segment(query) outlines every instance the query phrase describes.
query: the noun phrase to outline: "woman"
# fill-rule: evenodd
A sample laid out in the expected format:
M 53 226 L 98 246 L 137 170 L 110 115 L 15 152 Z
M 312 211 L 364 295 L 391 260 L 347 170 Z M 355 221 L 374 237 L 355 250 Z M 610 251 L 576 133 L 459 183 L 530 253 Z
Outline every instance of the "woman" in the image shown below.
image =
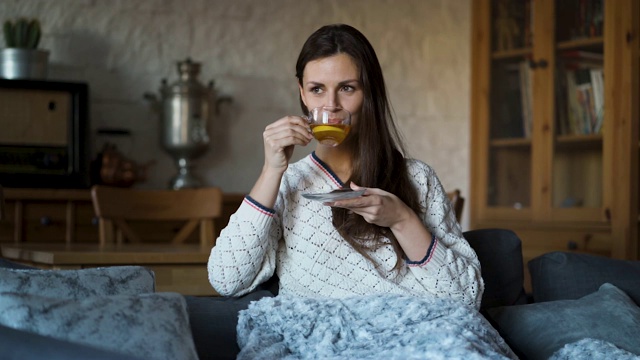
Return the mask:
M 357 30 L 347 25 L 329 25 L 321 28 L 311 35 L 302 48 L 296 66 L 302 110 L 306 114 L 313 108 L 321 106 L 341 107 L 352 113 L 352 129 L 344 142 L 334 148 L 318 144 L 312 155 L 289 165 L 294 146 L 308 146 L 312 137 L 307 121 L 301 116 L 286 116 L 267 126 L 264 132 L 265 163 L 257 182 L 221 234 L 211 252 L 208 268 L 210 282 L 222 296 L 238 296 L 248 293 L 277 273 L 280 294 L 335 298 L 383 293 L 455 298 L 478 309 L 483 289 L 479 261 L 462 234 L 446 195 L 434 171 L 423 162 L 404 158 L 402 146 L 391 114 L 382 73 L 376 54 L 367 39 Z M 304 192 L 326 192 L 347 186 L 356 189 L 366 189 L 362 197 L 323 204 L 302 198 Z

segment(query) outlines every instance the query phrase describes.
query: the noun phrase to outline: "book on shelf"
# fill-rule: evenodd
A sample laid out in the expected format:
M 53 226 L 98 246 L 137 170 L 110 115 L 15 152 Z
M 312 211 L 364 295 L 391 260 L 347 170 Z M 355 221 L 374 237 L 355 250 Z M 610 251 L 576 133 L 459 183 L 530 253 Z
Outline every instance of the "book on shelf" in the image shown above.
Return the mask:
M 590 69 L 578 69 L 572 73 L 574 74 L 576 81 L 576 96 L 580 110 L 579 126 L 580 126 L 582 134 L 589 134 L 593 133 L 593 129 L 596 121 L 595 116 L 595 103 L 594 99 L 593 88 L 590 77 Z
M 557 134 L 562 135 L 576 135 L 597 134 L 601 133 L 604 116 L 604 79 L 602 65 L 602 54 L 572 51 L 561 53 L 558 62 L 556 82 L 557 120 Z
M 530 138 L 532 133 L 533 113 L 532 84 L 532 72 L 529 63 L 526 59 L 525 61 L 503 63 L 499 65 L 494 69 L 493 74 L 495 77 L 493 81 L 494 87 L 492 90 L 492 104 L 491 139 L 510 138 Z
M 602 134 L 602 126 L 604 118 L 604 74 L 602 68 L 591 68 L 590 71 L 590 77 L 593 89 L 594 99 L 594 109 L 596 120 L 593 127 L 592 132 L 596 134 Z
M 604 59 L 604 55 L 601 53 L 592 52 L 580 50 L 565 50 L 560 53 L 560 57 L 566 62 L 576 62 L 584 64 L 592 64 L 595 66 L 602 66 Z

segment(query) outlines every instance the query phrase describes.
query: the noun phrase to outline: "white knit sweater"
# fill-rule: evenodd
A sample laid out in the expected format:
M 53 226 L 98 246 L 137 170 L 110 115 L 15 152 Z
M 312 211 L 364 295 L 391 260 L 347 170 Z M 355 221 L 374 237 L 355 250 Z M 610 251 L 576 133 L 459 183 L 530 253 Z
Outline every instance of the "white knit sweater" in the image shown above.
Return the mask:
M 225 296 L 239 296 L 248 293 L 267 280 L 276 272 L 279 278 L 280 293 L 309 297 L 322 296 L 336 298 L 379 293 L 407 294 L 417 296 L 453 297 L 478 309 L 484 287 L 477 256 L 463 237 L 447 196 L 433 169 L 420 161 L 407 159 L 409 175 L 418 191 L 421 206 L 425 209 L 422 220 L 435 239 L 424 259 L 417 262 L 405 261 L 400 271 L 394 270 L 396 256 L 390 243 L 370 252 L 378 267 L 354 250 L 339 234 L 332 224 L 332 209 L 319 202 L 306 199 L 300 195 L 305 192 L 326 192 L 345 186 L 335 174 L 314 153 L 288 167 L 283 177 L 274 209 L 268 209 L 247 196 L 222 232 L 211 252 L 208 264 L 209 279 L 216 291 Z

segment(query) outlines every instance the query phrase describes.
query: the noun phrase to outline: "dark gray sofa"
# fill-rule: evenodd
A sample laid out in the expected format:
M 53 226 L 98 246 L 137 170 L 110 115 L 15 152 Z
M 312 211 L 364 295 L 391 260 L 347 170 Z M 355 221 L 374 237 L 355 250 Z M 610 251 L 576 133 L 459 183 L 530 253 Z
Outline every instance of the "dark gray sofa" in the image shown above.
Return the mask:
M 527 300 L 523 286 L 523 263 L 520 239 L 512 231 L 500 229 L 483 229 L 465 232 L 464 236 L 476 252 L 482 265 L 485 282 L 485 290 L 482 301 L 482 311 L 493 307 L 525 304 Z M 237 312 L 247 307 L 250 301 L 266 296 L 272 296 L 277 293 L 277 279 L 273 278 L 257 291 L 242 298 L 221 300 L 217 299 L 187 297 L 191 326 L 196 346 L 201 360 L 210 359 L 234 359 L 239 350 L 235 341 L 235 327 L 237 323 Z M 224 316 L 223 322 L 220 317 Z M 211 341 L 215 338 L 220 340 Z
M 512 318 L 520 313 L 531 313 L 532 305 L 548 304 L 551 309 L 557 301 L 576 301 L 576 307 L 582 306 L 579 302 L 581 298 L 594 292 L 604 283 L 612 283 L 629 294 L 636 303 L 640 303 L 640 262 L 623 261 L 590 255 L 567 253 L 551 253 L 530 261 L 529 266 L 533 283 L 533 293 L 526 296 L 523 287 L 523 265 L 520 239 L 512 231 L 499 229 L 482 229 L 465 232 L 464 236 L 475 250 L 482 265 L 485 290 L 482 301 L 481 312 L 498 330 L 515 352 L 523 358 L 537 359 L 564 344 L 558 343 L 540 345 L 541 352 L 522 345 L 522 332 L 514 331 Z M 256 291 L 242 298 L 231 298 L 185 297 L 193 340 L 200 359 L 234 359 L 239 350 L 235 340 L 235 330 L 238 312 L 248 306 L 250 302 L 265 296 L 274 296 L 277 292 L 277 279 L 273 279 Z M 127 356 L 72 343 L 23 332 L 0 326 L 0 357 L 4 359 L 132 359 Z M 564 340 L 566 341 L 591 335 L 586 330 Z M 549 336 L 556 336 L 557 332 L 562 330 L 561 326 L 551 326 Z M 17 265 L 0 259 L 0 267 L 9 267 Z

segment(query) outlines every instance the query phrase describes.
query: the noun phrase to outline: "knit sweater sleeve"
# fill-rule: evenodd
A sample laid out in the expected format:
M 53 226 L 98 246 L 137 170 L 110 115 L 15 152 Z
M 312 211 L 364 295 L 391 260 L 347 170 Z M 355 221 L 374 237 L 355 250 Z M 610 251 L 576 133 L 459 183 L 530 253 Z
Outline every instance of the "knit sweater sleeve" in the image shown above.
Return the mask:
M 236 213 L 231 216 L 228 224 L 222 231 L 211 251 L 208 263 L 208 275 L 210 283 L 219 294 L 225 296 L 240 296 L 250 292 L 273 275 L 276 265 L 276 252 L 279 239 L 283 236 L 275 210 L 263 206 L 248 196 L 243 201 Z
M 414 262 L 407 261 L 407 265 L 426 291 L 437 296 L 456 298 L 467 304 L 479 308 L 484 288 L 479 261 L 475 252 L 463 237 L 461 228 L 455 217 L 455 214 L 448 197 L 434 170 L 424 163 L 415 162 L 409 166 L 419 190 L 422 203 L 425 209 L 422 220 L 425 225 L 433 236 L 433 243 L 423 260 Z

